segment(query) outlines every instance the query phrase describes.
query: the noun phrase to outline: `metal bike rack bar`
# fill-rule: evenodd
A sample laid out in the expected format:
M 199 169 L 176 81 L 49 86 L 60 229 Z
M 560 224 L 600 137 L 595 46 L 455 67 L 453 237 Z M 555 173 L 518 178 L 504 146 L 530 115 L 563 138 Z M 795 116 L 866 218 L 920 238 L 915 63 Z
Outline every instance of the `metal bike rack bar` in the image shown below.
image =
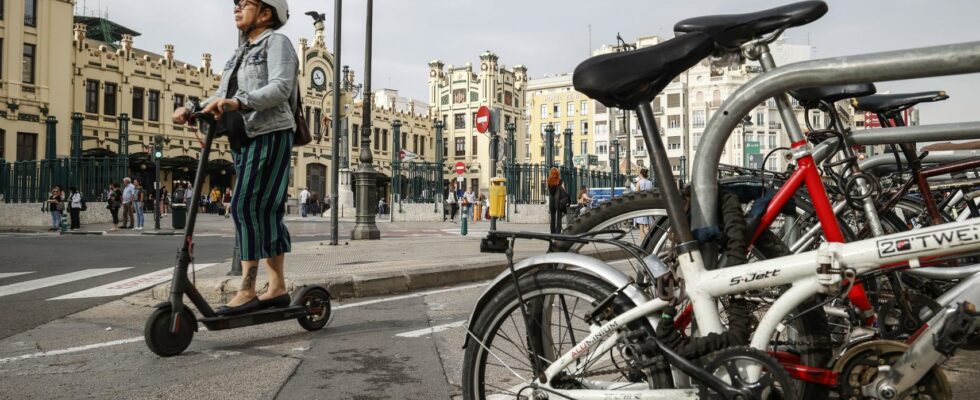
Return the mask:
M 738 89 L 713 115 L 707 125 L 694 161 L 692 184 L 694 190 L 692 212 L 692 228 L 710 227 L 717 218 L 718 175 L 716 170 L 728 138 L 745 115 L 755 107 L 769 98 L 793 89 L 817 85 L 837 85 L 919 78 L 980 72 L 980 42 L 963 43 L 808 61 L 784 65 L 757 77 Z
M 980 139 L 980 122 L 966 122 L 962 123 L 954 123 L 874 129 L 856 133 L 852 131 L 850 138 L 855 145 L 871 145 L 913 143 L 946 140 L 953 140 Z

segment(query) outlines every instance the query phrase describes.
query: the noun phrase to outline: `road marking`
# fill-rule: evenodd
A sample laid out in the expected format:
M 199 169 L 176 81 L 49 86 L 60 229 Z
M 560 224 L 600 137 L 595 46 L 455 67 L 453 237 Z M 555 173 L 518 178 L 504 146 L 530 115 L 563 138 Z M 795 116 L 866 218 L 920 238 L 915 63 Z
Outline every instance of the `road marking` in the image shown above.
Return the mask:
M 0 279 L 22 275 L 27 274 L 33 273 L 35 271 L 28 271 L 26 272 L 22 272 L 4 273 L 0 273 Z
M 74 353 L 88 350 L 142 341 L 144 338 L 141 336 L 131 338 L 118 340 L 75 347 L 58 350 L 28 354 L 19 356 L 4 358 L 0 358 L 0 364 L 17 361 L 43 357 Z
M 465 320 L 462 320 L 454 322 L 445 324 L 417 330 L 402 333 L 395 335 L 399 337 L 416 338 L 462 326 L 468 321 Z
M 22 282 L 4 286 L 0 286 L 0 297 L 6 296 L 71 282 L 120 271 L 130 269 L 129 266 L 124 268 L 107 268 L 89 269 L 45 278 Z
M 413 298 L 435 294 L 456 291 L 465 290 L 488 285 L 490 283 L 484 282 L 486 283 L 481 283 L 462 286 L 451 288 L 434 290 L 404 295 L 385 298 L 377 299 L 355 303 L 341 305 L 332 308 L 335 310 L 369 305 L 406 299 Z
M 53 298 L 47 300 L 60 300 L 86 298 L 115 296 L 119 296 L 138 291 L 169 280 L 173 277 L 173 267 L 165 269 L 112 283 Z M 195 264 L 194 270 L 198 272 L 206 268 L 216 265 L 215 263 Z

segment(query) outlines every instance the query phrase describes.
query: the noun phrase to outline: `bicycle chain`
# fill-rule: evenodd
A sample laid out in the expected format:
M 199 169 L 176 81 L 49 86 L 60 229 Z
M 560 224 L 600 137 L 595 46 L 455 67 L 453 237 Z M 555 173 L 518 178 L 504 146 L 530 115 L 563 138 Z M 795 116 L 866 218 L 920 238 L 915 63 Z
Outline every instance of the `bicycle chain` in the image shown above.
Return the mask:
M 612 373 L 621 373 L 628 372 L 628 369 L 624 368 L 612 368 L 604 370 L 600 370 L 578 374 L 567 375 L 567 377 L 572 378 L 587 378 L 596 376 L 605 375 Z

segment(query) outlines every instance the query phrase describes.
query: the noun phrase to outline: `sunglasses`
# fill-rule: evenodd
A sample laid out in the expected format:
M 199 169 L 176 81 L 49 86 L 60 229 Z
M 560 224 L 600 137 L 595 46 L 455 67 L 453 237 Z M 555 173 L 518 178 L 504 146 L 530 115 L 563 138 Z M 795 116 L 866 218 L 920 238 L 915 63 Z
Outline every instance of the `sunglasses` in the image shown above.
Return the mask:
M 239 0 L 235 5 L 235 10 L 238 11 L 244 10 L 246 8 L 250 6 L 257 6 L 260 4 L 259 3 L 246 0 Z

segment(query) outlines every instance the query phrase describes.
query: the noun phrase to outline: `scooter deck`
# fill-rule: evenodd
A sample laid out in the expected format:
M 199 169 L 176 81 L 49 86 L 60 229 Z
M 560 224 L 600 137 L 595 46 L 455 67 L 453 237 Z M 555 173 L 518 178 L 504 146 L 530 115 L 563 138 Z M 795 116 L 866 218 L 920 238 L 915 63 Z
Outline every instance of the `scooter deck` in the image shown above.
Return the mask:
M 307 316 L 307 307 L 300 305 L 294 305 L 290 307 L 265 309 L 249 313 L 229 316 L 221 316 L 199 319 L 199 322 L 204 324 L 210 330 L 223 330 L 255 325 L 275 322 Z

